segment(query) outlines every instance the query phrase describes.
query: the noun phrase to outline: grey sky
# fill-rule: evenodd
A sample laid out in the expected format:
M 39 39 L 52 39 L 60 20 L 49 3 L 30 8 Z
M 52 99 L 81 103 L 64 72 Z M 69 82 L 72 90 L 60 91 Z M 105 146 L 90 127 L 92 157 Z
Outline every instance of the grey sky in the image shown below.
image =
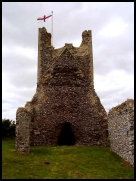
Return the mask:
M 45 26 L 48 32 L 52 33 L 52 18 L 48 18 L 45 22 L 39 22 L 38 24 L 37 18 L 46 15 L 50 15 L 53 10 L 53 46 L 56 48 L 63 47 L 67 43 L 72 43 L 76 47 L 80 46 L 83 30 L 92 30 L 93 51 L 94 73 L 94 84 L 95 90 L 99 97 L 106 111 L 130 98 L 134 99 L 134 2 L 2 2 L 2 118 L 7 118 L 15 120 L 16 116 L 16 111 L 18 107 L 23 107 L 27 101 L 31 100 L 36 90 L 37 76 L 37 65 L 38 43 L 38 28 Z

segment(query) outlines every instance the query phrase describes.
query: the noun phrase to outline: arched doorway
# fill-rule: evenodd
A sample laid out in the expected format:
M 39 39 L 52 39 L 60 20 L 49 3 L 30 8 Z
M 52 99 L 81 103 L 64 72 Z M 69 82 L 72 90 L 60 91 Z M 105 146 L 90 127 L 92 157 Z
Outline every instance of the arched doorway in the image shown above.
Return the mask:
M 58 145 L 62 146 L 63 145 L 70 145 L 68 146 L 73 145 L 75 144 L 75 142 L 74 134 L 71 128 L 70 123 L 66 122 L 65 122 L 62 127 L 58 140 Z

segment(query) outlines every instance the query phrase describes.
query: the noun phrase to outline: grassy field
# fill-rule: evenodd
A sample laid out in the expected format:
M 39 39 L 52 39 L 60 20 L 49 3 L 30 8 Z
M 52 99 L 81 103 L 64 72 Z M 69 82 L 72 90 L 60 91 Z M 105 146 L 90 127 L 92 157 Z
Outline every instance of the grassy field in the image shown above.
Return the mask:
M 91 146 L 93 147 L 85 146 L 35 146 L 31 147 L 31 154 L 22 154 L 15 151 L 15 140 L 2 140 L 2 178 L 5 179 L 46 179 L 51 178 L 55 179 L 60 178 L 64 178 L 71 179 L 69 178 L 102 179 L 113 179 L 111 178 L 118 179 L 134 179 L 134 169 L 120 157 L 114 153 L 110 151 L 110 147 L 99 147 Z

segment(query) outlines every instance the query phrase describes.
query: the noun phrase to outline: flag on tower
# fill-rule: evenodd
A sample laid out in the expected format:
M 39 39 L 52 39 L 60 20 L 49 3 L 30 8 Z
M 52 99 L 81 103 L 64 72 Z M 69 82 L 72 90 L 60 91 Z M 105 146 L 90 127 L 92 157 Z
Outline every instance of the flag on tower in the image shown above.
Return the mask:
M 39 18 L 36 19 L 39 20 L 43 20 L 45 22 L 47 18 L 51 17 L 52 15 L 52 24 L 50 25 L 52 25 L 51 29 L 52 33 L 52 46 L 53 44 L 53 11 L 51 11 L 52 14 L 48 16 L 46 16 L 44 15 L 43 17 Z
M 44 20 L 44 23 L 46 19 L 52 16 L 52 15 L 47 16 L 43 15 L 45 16 L 41 18 L 37 18 L 37 20 Z

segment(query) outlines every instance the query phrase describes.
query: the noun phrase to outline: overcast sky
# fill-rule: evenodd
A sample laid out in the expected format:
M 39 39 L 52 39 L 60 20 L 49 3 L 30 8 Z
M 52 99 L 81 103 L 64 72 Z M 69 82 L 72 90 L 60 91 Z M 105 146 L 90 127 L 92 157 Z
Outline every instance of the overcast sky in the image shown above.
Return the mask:
M 38 36 L 38 28 L 45 27 L 48 32 L 52 33 L 52 17 L 48 18 L 45 22 L 38 22 L 36 18 L 50 15 L 53 10 L 53 44 L 54 48 L 58 48 L 62 47 L 67 43 L 73 43 L 73 46 L 78 47 L 82 40 L 82 32 L 85 30 L 92 30 L 94 77 L 94 88 L 102 103 L 107 113 L 111 108 L 116 106 L 129 99 L 134 99 L 134 2 L 2 2 L 2 118 L 8 118 L 14 120 L 16 119 L 16 111 L 18 107 L 24 107 L 25 103 L 31 100 L 36 91 L 37 75 Z

